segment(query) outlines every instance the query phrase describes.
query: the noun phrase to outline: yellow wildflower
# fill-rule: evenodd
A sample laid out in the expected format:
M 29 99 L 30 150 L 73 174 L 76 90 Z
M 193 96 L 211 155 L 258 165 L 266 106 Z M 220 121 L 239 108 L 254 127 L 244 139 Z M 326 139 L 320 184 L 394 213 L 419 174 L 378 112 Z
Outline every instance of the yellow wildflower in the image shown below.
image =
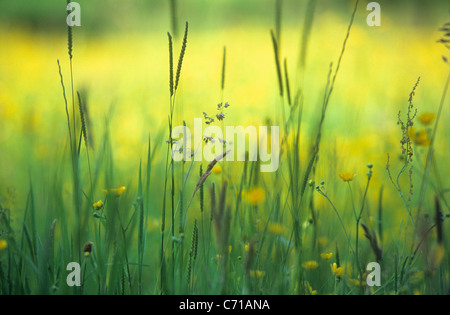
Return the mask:
M 0 240 L 0 251 L 2 251 L 7 248 L 8 245 L 6 240 Z
M 319 245 L 322 247 L 326 247 L 326 246 L 328 243 L 328 238 L 326 237 L 319 237 L 318 240 Z
M 120 186 L 122 187 L 111 189 L 106 189 L 102 190 L 103 193 L 108 194 L 112 194 L 118 197 L 119 196 L 123 194 L 125 192 L 126 188 L 125 186 Z
M 256 187 L 242 192 L 243 199 L 252 205 L 256 205 L 261 202 L 265 200 L 266 196 L 265 190 L 264 189 L 259 187 Z
M 249 273 L 252 278 L 262 278 L 265 274 L 265 272 L 260 270 L 250 270 Z
M 341 173 L 343 174 L 338 174 L 341 179 L 345 182 L 348 182 L 353 180 L 356 175 L 355 173 Z
M 103 203 L 102 200 L 99 200 L 99 201 L 93 204 L 93 206 L 95 210 L 99 210 L 103 207 Z
M 231 253 L 232 249 L 232 245 L 229 245 L 228 249 L 229 255 Z
M 331 264 L 331 270 L 333 274 L 337 277 L 342 277 L 344 274 L 344 268 L 342 267 L 338 267 L 336 263 L 332 263 L 334 264 Z
M 278 236 L 283 234 L 283 226 L 281 224 L 277 223 L 270 223 L 267 228 L 267 231 L 271 234 Z
M 216 174 L 220 174 L 222 171 L 222 167 L 219 165 L 215 165 L 212 170 L 212 173 Z
M 410 128 L 408 131 L 408 135 L 412 142 L 419 146 L 429 146 L 431 141 L 428 137 L 428 133 L 423 129 L 422 129 L 418 131 L 417 130 L 416 128 Z
M 303 263 L 303 267 L 307 270 L 314 270 L 318 268 L 319 264 L 315 261 L 307 261 Z
M 328 260 L 332 257 L 333 253 L 321 253 L 320 256 L 323 260 Z
M 437 114 L 431 113 L 425 112 L 427 113 L 424 113 L 418 117 L 419 122 L 423 124 L 423 125 L 427 125 L 431 124 L 434 120 Z
M 317 291 L 312 289 L 311 284 L 310 286 L 309 282 L 306 282 L 306 285 L 310 294 L 313 295 L 317 295 Z

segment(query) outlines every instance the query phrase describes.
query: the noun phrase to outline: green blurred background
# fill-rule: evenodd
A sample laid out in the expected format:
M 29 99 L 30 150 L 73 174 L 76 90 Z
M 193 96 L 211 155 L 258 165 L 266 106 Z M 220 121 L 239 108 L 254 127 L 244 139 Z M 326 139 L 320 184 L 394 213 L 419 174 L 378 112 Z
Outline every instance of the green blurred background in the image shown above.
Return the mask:
M 105 127 L 104 120 L 108 118 L 114 144 L 118 172 L 125 175 L 137 170 L 140 158 L 145 157 L 148 138 L 165 129 L 168 110 L 168 67 L 167 32 L 176 33 L 174 45 L 176 55 L 179 50 L 185 21 L 189 21 L 188 47 L 183 67 L 175 117 L 180 125 L 184 119 L 191 126 L 195 117 L 201 117 L 203 111 L 211 112 L 222 99 L 220 84 L 223 45 L 227 47 L 226 83 L 223 100 L 231 103 L 227 124 L 256 125 L 279 121 L 277 82 L 270 31 L 276 28 L 276 0 L 222 0 L 212 1 L 192 0 L 176 1 L 174 30 L 170 1 L 80 1 L 82 26 L 74 28 L 74 89 L 85 91 L 93 123 L 91 131 L 98 143 Z M 438 28 L 449 19 L 450 2 L 446 1 L 380 1 L 382 27 L 367 27 L 367 1 L 360 2 L 325 124 L 324 156 L 338 154 L 335 162 L 338 170 L 352 170 L 371 161 L 382 169 L 386 162 L 386 152 L 399 152 L 400 130 L 396 124 L 398 111 L 405 110 L 409 93 L 418 76 L 422 77 L 416 100 L 419 112 L 436 112 L 446 74 L 441 57 L 447 50 L 437 42 L 440 35 Z M 50 0 L 35 1 L 1 0 L 0 5 L 0 136 L 0 178 L 3 185 L 19 187 L 27 181 L 31 169 L 40 169 L 36 165 L 60 155 L 66 147 L 66 133 L 64 105 L 56 62 L 60 59 L 66 86 L 70 78 L 67 48 L 66 2 Z M 287 60 L 293 86 L 299 82 L 304 83 L 304 142 L 306 151 L 319 115 L 318 109 L 330 64 L 337 61 L 355 1 L 317 1 L 308 49 L 306 67 L 299 70 L 298 65 L 307 1 L 286 0 L 282 2 L 281 20 L 280 55 Z M 448 127 L 443 125 L 436 142 L 447 149 Z M 324 163 L 318 170 L 320 176 L 337 178 Z M 445 107 L 443 117 L 448 117 L 449 111 Z

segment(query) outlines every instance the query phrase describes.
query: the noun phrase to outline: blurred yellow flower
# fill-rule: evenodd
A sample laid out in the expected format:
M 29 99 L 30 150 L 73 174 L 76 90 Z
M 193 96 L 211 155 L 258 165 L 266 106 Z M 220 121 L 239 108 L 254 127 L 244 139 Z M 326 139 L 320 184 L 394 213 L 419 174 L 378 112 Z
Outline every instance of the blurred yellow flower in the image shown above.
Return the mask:
M 320 256 L 323 260 L 328 260 L 332 257 L 333 253 L 321 253 Z
M 428 133 L 423 129 L 417 131 L 417 129 L 415 128 L 410 128 L 408 131 L 408 135 L 412 142 L 419 146 L 429 146 L 431 141 L 428 137 Z
M 264 189 L 259 187 L 256 187 L 242 192 L 242 196 L 244 200 L 252 205 L 256 205 L 260 202 L 264 201 L 266 197 L 266 194 Z
M 331 264 L 331 270 L 333 274 L 337 277 L 342 277 L 344 274 L 344 268 L 342 267 L 338 267 L 336 263 L 332 263 L 334 264 Z
M 265 274 L 265 272 L 260 270 L 250 270 L 249 273 L 252 278 L 262 278 Z
M 310 286 L 309 282 L 306 282 L 306 285 L 310 294 L 313 295 L 317 295 L 317 291 L 312 289 L 311 284 Z
M 307 261 L 303 263 L 303 267 L 307 270 L 313 270 L 317 269 L 319 265 L 318 262 L 314 261 Z
M 222 171 L 222 167 L 219 165 L 215 165 L 212 170 L 212 173 L 216 174 L 220 174 Z
M 327 247 L 326 246 L 328 243 L 328 238 L 326 237 L 319 237 L 318 240 L 319 245 L 323 247 Z
M 353 279 L 351 278 L 347 280 L 348 282 L 349 283 L 353 285 L 354 286 L 358 287 L 362 287 L 366 285 L 366 281 L 357 279 Z
M 283 226 L 281 224 L 277 223 L 270 223 L 267 228 L 267 231 L 271 234 L 278 236 L 283 234 Z
M 8 245 L 6 240 L 0 240 L 0 251 L 2 251 L 7 248 L 7 244 Z
M 125 186 L 120 186 L 122 187 L 111 189 L 105 189 L 101 191 L 106 194 L 111 194 L 117 196 L 117 197 L 121 195 L 125 192 L 126 188 Z
M 432 123 L 434 120 L 436 116 L 437 115 L 433 113 L 429 113 L 428 112 L 421 114 L 418 118 L 419 122 L 424 125 L 428 125 Z
M 341 173 L 343 174 L 338 174 L 341 179 L 345 182 L 348 182 L 353 180 L 356 175 L 355 173 Z
M 99 201 L 93 204 L 93 206 L 95 210 L 99 210 L 103 207 L 103 203 L 102 200 L 99 200 Z

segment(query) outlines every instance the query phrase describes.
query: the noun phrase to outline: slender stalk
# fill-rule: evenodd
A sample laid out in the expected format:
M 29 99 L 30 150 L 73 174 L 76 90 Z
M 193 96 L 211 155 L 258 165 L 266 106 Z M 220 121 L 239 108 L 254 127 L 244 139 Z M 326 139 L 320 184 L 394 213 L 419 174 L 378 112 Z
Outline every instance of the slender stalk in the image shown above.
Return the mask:
M 340 215 L 335 206 L 328 196 L 327 193 L 318 187 L 316 187 L 316 191 L 317 191 L 324 197 L 325 197 L 332 207 L 336 214 L 341 225 L 348 242 L 348 244 L 352 252 L 356 255 L 356 253 L 351 244 L 351 242 L 348 234 L 344 224 Z
M 430 143 L 425 164 L 425 170 L 423 174 L 420 190 L 419 201 L 417 212 L 417 217 L 419 217 L 422 208 L 426 190 L 428 185 L 427 179 L 429 175 L 433 157 L 434 149 L 434 143 L 436 135 L 437 130 L 445 101 L 446 97 L 450 84 L 450 69 L 448 75 L 448 76 L 445 84 L 436 118 L 435 127 L 434 125 L 432 136 L 430 140 Z

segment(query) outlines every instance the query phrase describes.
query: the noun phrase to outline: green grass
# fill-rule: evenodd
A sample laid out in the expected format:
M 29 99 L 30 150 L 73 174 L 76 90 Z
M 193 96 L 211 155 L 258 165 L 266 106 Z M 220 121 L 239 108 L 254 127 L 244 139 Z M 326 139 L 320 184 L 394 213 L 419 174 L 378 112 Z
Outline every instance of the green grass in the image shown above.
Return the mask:
M 273 66 L 274 124 L 280 126 L 280 167 L 276 173 L 260 173 L 260 161 L 230 162 L 175 162 L 170 155 L 175 146 L 170 139 L 174 125 L 192 125 L 185 117 L 183 81 L 194 41 L 190 41 L 193 31 L 186 21 L 183 39 L 177 36 L 179 2 L 170 0 L 171 31 L 167 46 L 157 48 L 167 51 L 169 88 L 165 90 L 167 113 L 161 121 L 159 132 L 148 135 L 143 158 L 136 154 L 137 167 L 128 177 L 120 173 L 115 152 L 117 145 L 112 130 L 113 110 L 99 119 L 90 116 L 90 108 L 83 90 L 77 91 L 77 47 L 72 28 L 68 29 L 68 46 L 70 81 L 63 76 L 65 63 L 58 61 L 55 71 L 62 93 L 58 110 L 65 116 L 66 134 L 50 134 L 50 139 L 58 139 L 65 145 L 55 149 L 42 172 L 30 153 L 30 175 L 21 189 L 27 191 L 26 200 L 16 200 L 14 190 L 6 190 L 0 197 L 0 239 L 7 243 L 0 243 L 0 294 L 220 294 L 450 294 L 449 247 L 446 232 L 447 218 L 448 168 L 445 163 L 446 148 L 434 142 L 439 133 L 448 133 L 443 125 L 449 80 L 442 82 L 442 95 L 435 119 L 430 127 L 430 143 L 424 147 L 415 142 L 408 130 L 417 125 L 415 92 L 419 93 L 421 85 L 414 85 L 406 108 L 402 108 L 400 117 L 407 115 L 394 138 L 404 137 L 405 150 L 399 160 L 390 156 L 385 168 L 361 160 L 360 175 L 342 181 L 335 166 L 341 156 L 330 148 L 330 109 L 339 105 L 334 100 L 350 46 L 354 21 L 360 2 L 356 1 L 340 46 L 336 48 L 337 60 L 330 64 L 328 72 L 317 74 L 322 80 L 323 90 L 310 91 L 304 67 L 308 64 L 307 48 L 314 40 L 316 1 L 308 1 L 301 38 L 302 45 L 293 61 L 285 54 L 281 44 L 287 41 L 283 32 L 283 1 L 275 1 L 275 31 L 268 27 L 266 49 L 273 49 L 273 56 L 263 64 Z M 217 84 L 210 83 L 219 93 L 220 102 L 226 101 L 228 93 L 230 56 L 234 51 L 222 44 L 221 59 L 217 61 Z M 365 284 L 367 263 L 379 261 L 382 271 L 382 286 L 370 288 Z M 81 287 L 69 287 L 66 283 L 69 262 L 78 262 L 81 267 Z M 92 119 L 96 124 L 96 147 L 90 142 Z M 309 93 L 315 93 L 319 101 L 314 104 L 305 101 Z M 332 272 L 332 263 L 345 269 L 341 276 Z M 174 48 L 180 46 L 176 70 L 174 66 Z M 240 113 L 239 108 L 232 103 L 229 112 Z M 92 252 L 85 253 L 85 245 L 93 243 Z M 304 111 L 313 112 L 315 116 L 308 121 Z M 96 209 L 94 204 L 100 200 L 102 205 Z M 407 193 L 413 186 L 415 194 Z

